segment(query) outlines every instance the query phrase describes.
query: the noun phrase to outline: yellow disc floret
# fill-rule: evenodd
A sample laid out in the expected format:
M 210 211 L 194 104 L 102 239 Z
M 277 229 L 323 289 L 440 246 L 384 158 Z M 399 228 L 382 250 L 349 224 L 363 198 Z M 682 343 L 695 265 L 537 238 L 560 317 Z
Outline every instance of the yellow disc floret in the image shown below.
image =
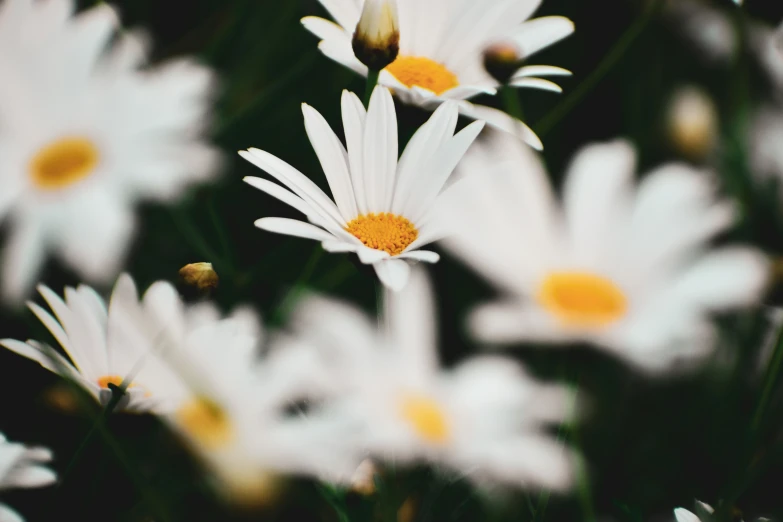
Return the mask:
M 30 161 L 29 170 L 34 185 L 40 189 L 53 190 L 64 188 L 85 178 L 93 172 L 99 161 L 99 153 L 92 141 L 84 138 L 69 138 L 58 140 L 40 149 Z
M 216 449 L 223 446 L 231 441 L 233 437 L 233 429 L 228 413 L 219 405 L 210 399 L 202 398 L 197 398 L 187 403 L 176 412 L 176 421 L 185 432 L 203 446 L 210 449 Z
M 439 95 L 459 85 L 458 77 L 443 65 L 428 58 L 415 56 L 400 56 L 385 69 L 403 84 L 410 88 L 416 86 L 429 90 Z
M 418 236 L 418 231 L 410 221 L 404 217 L 389 213 L 369 214 L 359 216 L 347 224 L 346 230 L 361 241 L 369 248 L 385 251 L 393 256 L 400 255 Z
M 123 381 L 123 377 L 119 375 L 108 375 L 106 376 L 100 377 L 97 382 L 100 388 L 108 389 L 110 384 L 120 387 Z M 136 386 L 132 383 L 128 385 L 128 388 Z
M 612 281 L 604 277 L 594 274 L 582 272 L 561 272 L 549 274 L 542 283 L 538 293 L 539 303 L 546 309 L 565 323 L 577 326 L 596 327 L 605 326 L 619 319 L 626 314 L 627 306 L 627 299 L 622 290 Z
M 426 442 L 441 444 L 448 441 L 450 433 L 446 416 L 439 403 L 428 397 L 421 395 L 409 395 L 404 397 L 400 403 L 400 412 L 402 416 L 410 425 L 418 436 Z

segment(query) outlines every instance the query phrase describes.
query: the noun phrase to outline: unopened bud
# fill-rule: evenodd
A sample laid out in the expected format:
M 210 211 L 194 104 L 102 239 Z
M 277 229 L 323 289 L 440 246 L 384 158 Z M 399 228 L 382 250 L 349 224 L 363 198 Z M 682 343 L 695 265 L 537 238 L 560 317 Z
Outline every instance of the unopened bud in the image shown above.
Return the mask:
M 706 92 L 699 88 L 690 86 L 679 89 L 674 95 L 670 103 L 667 119 L 667 131 L 670 142 L 677 151 L 692 160 L 703 160 L 713 149 L 717 140 L 718 126 L 718 113 L 713 101 Z
M 523 59 L 522 53 L 516 44 L 510 41 L 498 42 L 486 47 L 483 53 L 483 62 L 485 70 L 497 81 L 502 85 L 506 85 L 511 79 L 514 73 L 518 70 Z
M 218 275 L 213 268 L 212 264 L 207 262 L 200 262 L 186 265 L 179 270 L 179 274 L 187 285 L 194 287 L 202 291 L 210 291 L 214 289 L 218 286 L 219 279 Z
M 373 495 L 376 491 L 375 481 L 375 477 L 378 473 L 378 469 L 371 459 L 365 459 L 360 463 L 351 479 L 350 491 L 365 496 Z
M 380 71 L 396 60 L 399 52 L 399 40 L 400 36 L 396 0 L 365 0 L 361 16 L 353 37 L 352 45 L 356 58 L 373 71 Z

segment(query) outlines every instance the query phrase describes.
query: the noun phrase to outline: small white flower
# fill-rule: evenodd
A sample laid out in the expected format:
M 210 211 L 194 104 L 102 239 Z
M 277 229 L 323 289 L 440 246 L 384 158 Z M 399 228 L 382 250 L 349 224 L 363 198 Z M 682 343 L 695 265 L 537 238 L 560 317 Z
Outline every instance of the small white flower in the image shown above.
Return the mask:
M 705 252 L 707 241 L 734 223 L 734 206 L 715 198 L 710 175 L 683 164 L 666 164 L 646 176 L 638 187 L 634 187 L 635 152 L 624 140 L 586 146 L 573 159 L 565 181 L 562 212 L 558 207 L 540 161 L 530 151 L 500 133 L 495 133 L 496 142 L 475 147 L 464 166 L 480 172 L 459 183 L 463 198 L 453 197 L 453 212 L 445 212 L 454 235 L 443 240 L 446 247 L 498 287 L 505 295 L 500 301 L 480 307 L 471 317 L 472 332 L 482 340 L 493 342 L 540 341 L 557 342 L 590 341 L 645 370 L 667 369 L 679 358 L 694 358 L 713 348 L 710 313 L 755 304 L 766 286 L 768 262 L 760 252 L 747 248 L 727 247 Z
M 512 361 L 492 356 L 476 357 L 448 371 L 440 369 L 437 361 L 434 304 L 424 269 L 418 266 L 413 272 L 409 285 L 400 293 L 386 292 L 380 327 L 355 308 L 323 298 L 310 298 L 296 310 L 294 320 L 299 337 L 326 360 L 338 389 L 324 395 L 324 414 L 342 421 L 348 428 L 343 440 L 362 458 L 368 456 L 401 463 L 426 462 L 463 474 L 473 481 L 535 486 L 562 489 L 569 486 L 571 477 L 570 453 L 542 430 L 547 424 L 561 421 L 566 417 L 568 398 L 565 389 L 537 382 Z
M 528 20 L 540 2 L 509 2 L 502 0 L 467 1 L 461 0 L 397 0 L 399 13 L 400 53 L 396 60 L 381 72 L 379 83 L 390 88 L 405 102 L 431 110 L 447 100 L 458 100 L 460 112 L 466 116 L 483 120 L 500 129 L 517 134 L 533 147 L 542 148 L 541 142 L 528 126 L 498 110 L 466 101 L 480 94 L 495 94 L 499 85 L 483 68 L 483 52 L 487 45 L 499 40 L 510 40 L 516 44 L 525 59 L 572 33 L 575 27 L 569 19 L 557 15 Z M 363 2 L 354 0 L 320 0 L 336 22 L 310 16 L 302 19 L 303 25 L 320 39 L 319 49 L 328 57 L 362 75 L 367 75 L 367 67 L 356 58 L 351 44 L 353 32 L 360 18 Z M 558 67 L 535 65 L 528 65 L 519 69 L 512 79 L 511 85 L 561 92 L 559 85 L 539 77 L 569 75 L 569 71 Z
M 38 290 L 54 312 L 54 316 L 35 303 L 28 303 L 29 308 L 47 328 L 69 357 L 69 361 L 51 348 L 35 340 L 21 341 L 10 339 L 1 340 L 0 345 L 37 362 L 47 369 L 77 382 L 105 406 L 113 396 L 108 384 L 119 386 L 127 377 L 131 382 L 117 407 L 133 411 L 164 411 L 181 398 L 185 390 L 176 378 L 151 350 L 157 339 L 158 321 L 157 310 L 167 305 L 168 283 L 157 283 L 148 290 L 140 302 L 133 280 L 124 273 L 116 283 L 109 305 L 90 287 L 82 285 L 75 289 L 66 287 L 64 300 L 46 286 L 40 285 Z
M 0 490 L 15 488 L 32 488 L 50 485 L 56 481 L 56 474 L 51 470 L 43 465 L 53 459 L 50 450 L 39 447 L 28 447 L 22 444 L 8 442 L 2 433 L 0 435 Z M 23 518 L 15 511 L 6 505 L 0 502 L 0 519 L 4 522 L 23 522 Z
M 19 301 L 29 292 L 50 250 L 85 278 L 101 284 L 115 279 L 136 225 L 132 207 L 139 199 L 171 200 L 192 182 L 205 180 L 215 175 L 219 157 L 217 150 L 203 140 L 213 81 L 212 72 L 190 60 L 176 60 L 154 67 L 146 66 L 146 40 L 130 31 L 117 34 L 118 23 L 114 10 L 103 4 L 73 16 L 73 0 L 5 0 L 0 7 L 0 141 L 0 217 L 8 215 L 11 227 L 3 258 L 2 291 L 7 300 Z
M 334 202 L 309 179 L 291 166 L 265 151 L 250 149 L 238 154 L 271 175 L 289 190 L 262 178 L 246 177 L 246 182 L 291 206 L 305 215 L 312 225 L 295 219 L 263 218 L 256 221 L 256 226 L 265 230 L 320 241 L 326 251 L 356 253 L 362 263 L 372 265 L 383 284 L 392 289 L 401 289 L 407 281 L 410 266 L 405 261 L 436 263 L 439 255 L 419 248 L 440 238 L 441 232 L 430 224 L 430 217 L 453 170 L 483 127 L 483 122 L 475 122 L 454 135 L 458 114 L 454 104 L 443 104 L 415 134 L 398 161 L 397 121 L 393 101 L 387 88 L 376 87 L 367 112 L 354 93 L 344 92 L 342 98 L 342 115 L 347 144 L 346 149 L 321 115 L 309 105 L 303 105 L 305 124 L 310 141 L 320 161 L 334 198 Z

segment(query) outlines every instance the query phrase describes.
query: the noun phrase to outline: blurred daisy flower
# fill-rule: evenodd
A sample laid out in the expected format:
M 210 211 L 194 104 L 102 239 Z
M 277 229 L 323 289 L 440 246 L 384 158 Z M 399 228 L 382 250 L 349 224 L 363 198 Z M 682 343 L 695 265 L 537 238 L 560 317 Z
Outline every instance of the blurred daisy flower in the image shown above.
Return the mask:
M 491 125 L 519 136 L 532 146 L 541 149 L 541 141 L 527 125 L 499 110 L 466 101 L 480 94 L 495 95 L 500 84 L 483 69 L 484 49 L 497 41 L 511 41 L 518 49 L 518 54 L 524 59 L 571 34 L 575 28 L 569 19 L 559 16 L 551 16 L 528 20 L 541 2 L 537 0 L 516 1 L 496 0 L 479 2 L 463 0 L 398 0 L 399 26 L 399 54 L 394 62 L 381 71 L 379 83 L 392 89 L 402 101 L 431 110 L 447 100 L 458 100 L 460 113 L 468 117 L 484 120 Z M 320 0 L 335 21 L 310 16 L 302 19 L 303 25 L 320 39 L 319 49 L 328 57 L 362 75 L 367 75 L 369 69 L 356 58 L 352 45 L 353 35 L 361 16 L 363 4 L 362 0 Z M 510 85 L 561 92 L 559 85 L 539 77 L 569 75 L 569 71 L 558 67 L 539 65 L 527 65 L 519 69 L 512 77 Z
M 678 508 L 674 509 L 674 513 L 676 522 L 713 522 L 715 511 L 713 507 L 703 502 L 695 501 L 696 513 L 695 513 L 683 508 Z M 755 519 L 755 522 L 769 522 L 770 519 L 760 517 Z M 733 520 L 737 520 L 742 521 L 741 514 L 737 512 Z
M 667 369 L 678 359 L 694 358 L 711 349 L 714 330 L 709 314 L 757 303 L 768 279 L 768 261 L 758 250 L 731 246 L 705 252 L 707 241 L 732 225 L 735 215 L 733 205 L 715 198 L 710 175 L 683 164 L 667 164 L 648 174 L 638 187 L 634 187 L 635 151 L 623 140 L 585 146 L 573 159 L 565 181 L 562 211 L 558 208 L 540 161 L 526 148 L 496 132 L 492 142 L 477 146 L 464 168 L 475 169 L 482 165 L 481 176 L 472 176 L 473 183 L 461 183 L 462 198 L 454 196 L 452 212 L 446 212 L 454 234 L 443 241 L 446 247 L 498 287 L 506 295 L 497 302 L 480 307 L 471 317 L 471 329 L 478 338 L 491 342 L 541 341 L 556 342 L 591 341 L 644 370 Z
M 172 200 L 191 182 L 206 180 L 216 174 L 219 157 L 217 150 L 203 140 L 213 85 L 213 73 L 190 60 L 179 59 L 154 67 L 146 67 L 147 40 L 131 31 L 117 34 L 118 20 L 113 10 L 104 3 L 74 16 L 73 0 L 5 0 L 0 7 L 0 132 L 1 214 L 10 216 L 10 236 L 5 248 L 1 288 L 7 300 L 18 301 L 29 292 L 50 250 L 54 252 L 77 273 L 89 280 L 102 283 L 115 279 L 136 225 L 132 205 L 140 199 Z
M 56 473 L 43 465 L 53 459 L 50 450 L 39 447 L 28 447 L 22 444 L 10 442 L 0 433 L 0 490 L 15 488 L 32 488 L 50 485 L 56 481 Z M 23 518 L 15 511 L 6 505 L 0 502 L 0 519 L 4 522 L 23 522 Z
M 117 281 L 108 305 L 91 287 L 81 285 L 77 288 L 66 287 L 64 300 L 45 285 L 37 288 L 54 313 L 54 316 L 35 303 L 28 303 L 29 308 L 46 327 L 68 356 L 70 361 L 39 341 L 30 340 L 26 342 L 10 339 L 1 340 L 0 345 L 41 364 L 44 368 L 76 382 L 105 406 L 113 396 L 109 384 L 120 386 L 127 377 L 129 385 L 117 408 L 133 411 L 164 411 L 183 395 L 184 389 L 178 382 L 175 375 L 150 351 L 155 340 L 156 314 L 162 299 L 166 302 L 167 283 L 158 283 L 151 286 L 140 301 L 134 282 L 129 275 L 123 274 Z
M 356 469 L 357 462 L 343 458 L 335 443 L 345 435 L 337 431 L 338 425 L 326 422 L 318 423 L 306 415 L 291 414 L 288 410 L 297 399 L 315 392 L 319 381 L 317 367 L 302 350 L 281 351 L 270 345 L 263 350 L 263 330 L 255 313 L 250 308 L 239 308 L 224 319 L 211 303 L 203 303 L 186 309 L 172 285 L 167 285 L 155 305 L 159 324 L 166 326 L 160 351 L 171 370 L 187 389 L 180 402 L 162 418 L 186 443 L 214 474 L 218 488 L 231 501 L 243 504 L 263 504 L 276 494 L 276 473 L 313 476 L 343 475 Z
M 440 259 L 436 253 L 419 249 L 440 238 L 440 230 L 430 225 L 430 217 L 452 172 L 483 127 L 483 122 L 475 122 L 454 135 L 459 112 L 453 102 L 442 105 L 411 139 L 399 160 L 397 122 L 394 104 L 388 89 L 378 86 L 374 91 L 367 112 L 354 93 L 344 92 L 342 98 L 342 113 L 347 149 L 342 144 L 323 117 L 312 107 L 303 104 L 306 131 L 327 178 L 334 202 L 308 178 L 291 166 L 265 151 L 251 149 L 238 153 L 244 158 L 268 173 L 290 190 L 258 177 L 245 177 L 246 182 L 291 206 L 306 216 L 311 224 L 298 220 L 279 218 L 263 218 L 256 221 L 256 226 L 267 231 L 318 240 L 326 251 L 356 253 L 362 263 L 372 265 L 381 281 L 387 287 L 398 290 L 406 284 L 410 268 L 406 261 L 435 263 Z
M 344 440 L 364 457 L 369 456 L 397 463 L 427 462 L 461 474 L 476 482 L 564 489 L 571 485 L 571 453 L 546 433 L 546 425 L 563 421 L 568 415 L 570 396 L 563 387 L 538 383 L 513 361 L 491 356 L 474 357 L 451 370 L 442 370 L 437 362 L 434 302 L 425 270 L 420 266 L 413 270 L 409 285 L 401 292 L 385 292 L 385 304 L 378 329 L 376 322 L 351 306 L 314 296 L 301 304 L 292 321 L 300 335 L 331 364 L 332 380 L 341 387 L 325 397 L 324 412 L 349 426 Z

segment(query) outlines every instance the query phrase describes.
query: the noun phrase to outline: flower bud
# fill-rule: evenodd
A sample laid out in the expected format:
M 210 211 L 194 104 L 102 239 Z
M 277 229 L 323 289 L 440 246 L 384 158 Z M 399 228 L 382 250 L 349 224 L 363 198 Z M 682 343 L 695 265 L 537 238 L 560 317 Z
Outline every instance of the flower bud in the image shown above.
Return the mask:
M 353 36 L 352 46 L 356 57 L 372 71 L 380 71 L 396 60 L 399 52 L 399 40 L 400 36 L 396 0 L 365 0 L 362 14 Z
M 517 45 L 510 41 L 502 41 L 490 45 L 486 47 L 483 53 L 483 64 L 486 71 L 497 81 L 502 85 L 506 85 L 511 79 L 514 73 L 518 70 L 523 59 L 522 54 Z
M 718 113 L 713 101 L 702 89 L 692 86 L 681 88 L 675 93 L 670 103 L 666 121 L 668 138 L 674 148 L 680 153 L 689 159 L 699 161 L 704 159 L 713 149 L 717 140 L 718 128 Z
M 371 459 L 364 459 L 359 465 L 350 481 L 350 491 L 363 496 L 368 496 L 372 495 L 376 492 L 375 477 L 379 471 Z
M 210 291 L 214 289 L 218 286 L 219 278 L 211 263 L 205 262 L 199 262 L 186 265 L 179 270 L 179 274 L 183 280 L 185 284 L 196 288 L 202 291 Z

